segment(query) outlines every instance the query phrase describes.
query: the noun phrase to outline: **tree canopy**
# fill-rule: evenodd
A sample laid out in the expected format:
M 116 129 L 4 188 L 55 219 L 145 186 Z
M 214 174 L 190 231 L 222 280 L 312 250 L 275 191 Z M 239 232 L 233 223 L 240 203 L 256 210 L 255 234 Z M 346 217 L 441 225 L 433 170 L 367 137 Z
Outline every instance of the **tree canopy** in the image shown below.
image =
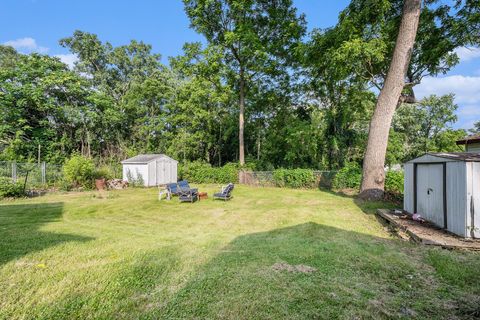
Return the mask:
M 60 164 L 76 152 L 102 162 L 116 162 L 128 156 L 144 152 L 166 153 L 182 161 L 203 161 L 218 166 L 232 161 L 267 170 L 275 167 L 337 169 L 350 162 L 362 163 L 368 135 L 368 127 L 378 92 L 383 86 L 392 55 L 400 21 L 403 0 L 354 0 L 340 13 L 338 24 L 329 28 L 306 33 L 306 18 L 298 13 L 291 0 L 184 0 L 185 10 L 193 29 L 205 36 L 205 43 L 185 43 L 182 55 L 170 57 L 167 64 L 161 63 L 161 55 L 153 51 L 149 44 L 136 40 L 124 45 L 115 46 L 94 34 L 78 30 L 58 42 L 79 59 L 71 69 L 57 58 L 37 53 L 22 54 L 7 46 L 0 46 L 0 160 L 32 161 L 37 158 L 40 145 L 42 160 Z M 434 76 L 448 72 L 459 60 L 453 49 L 479 43 L 479 6 L 477 1 L 459 1 L 450 5 L 436 1 L 426 1 L 422 8 L 417 38 L 408 69 L 404 88 L 392 123 L 387 151 L 387 165 L 401 163 L 426 151 L 457 151 L 455 140 L 466 134 L 466 130 L 454 130 L 456 104 L 453 96 L 432 96 L 419 100 L 414 96 L 415 88 L 425 76 Z M 479 132 L 478 122 L 472 132 Z

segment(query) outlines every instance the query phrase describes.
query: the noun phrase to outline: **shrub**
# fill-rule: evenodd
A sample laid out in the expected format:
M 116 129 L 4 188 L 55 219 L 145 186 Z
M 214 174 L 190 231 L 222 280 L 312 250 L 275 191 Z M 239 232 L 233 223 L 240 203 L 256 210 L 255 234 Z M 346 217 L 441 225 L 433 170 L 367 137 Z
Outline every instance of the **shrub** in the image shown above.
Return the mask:
M 317 180 L 312 169 L 278 169 L 273 171 L 273 178 L 275 185 L 279 187 L 302 188 L 309 188 L 316 187 L 317 183 Z
M 386 172 L 385 187 L 385 191 L 389 193 L 398 194 L 403 194 L 404 190 L 404 172 L 402 171 L 397 171 L 391 170 Z
M 222 167 L 212 167 L 210 164 L 201 162 L 190 162 L 179 165 L 179 178 L 187 180 L 194 183 L 221 183 L 238 182 L 238 176 L 239 166 L 234 163 L 228 163 Z
M 69 182 L 64 178 L 60 180 L 55 184 L 56 188 L 57 188 L 62 191 L 71 191 L 73 188 L 72 183 Z
M 0 177 L 0 198 L 15 197 L 20 197 L 24 196 L 24 192 L 23 185 L 20 181 L 15 182 L 11 179 L 10 178 Z
M 78 155 L 74 155 L 68 160 L 67 160 L 63 167 L 64 177 L 67 182 L 72 184 L 75 187 L 82 187 L 90 189 L 93 185 L 93 180 L 95 176 L 95 166 L 92 160 L 88 158 Z
M 109 166 L 104 165 L 96 169 L 95 170 L 94 175 L 95 179 L 101 179 L 103 178 L 107 180 L 113 179 L 115 176 L 114 172 L 113 171 Z
M 359 189 L 361 182 L 362 172 L 361 168 L 358 163 L 352 162 L 346 164 L 343 168 L 338 171 L 333 179 L 333 187 L 336 189 L 344 189 L 348 188 Z

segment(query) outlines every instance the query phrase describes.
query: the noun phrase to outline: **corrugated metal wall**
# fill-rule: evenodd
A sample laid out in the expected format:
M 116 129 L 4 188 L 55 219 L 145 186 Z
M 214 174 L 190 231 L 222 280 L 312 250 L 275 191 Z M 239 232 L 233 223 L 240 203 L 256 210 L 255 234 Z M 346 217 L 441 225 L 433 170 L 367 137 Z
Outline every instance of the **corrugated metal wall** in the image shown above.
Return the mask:
M 467 177 L 466 210 L 466 217 L 467 225 L 466 227 L 468 236 L 480 238 L 480 163 L 476 162 L 467 163 Z
M 434 223 L 440 227 L 445 227 L 444 214 L 444 191 L 443 168 L 443 163 L 426 164 L 418 163 L 417 168 L 417 213 L 421 214 L 426 219 Z
M 413 213 L 414 211 L 414 205 L 413 194 L 414 190 L 413 185 L 413 163 L 406 163 L 404 166 L 404 210 L 409 211 L 407 212 Z
M 404 168 L 405 172 L 404 189 L 404 210 L 414 213 L 414 188 L 413 184 L 414 176 L 414 163 L 431 162 L 446 162 L 446 174 L 447 230 L 464 237 L 472 237 L 480 238 L 480 162 L 471 162 L 457 161 L 426 155 L 405 164 Z M 423 165 L 419 165 L 418 170 L 427 166 Z M 417 198 L 417 207 L 419 202 L 419 198 Z
M 467 236 L 466 227 L 466 207 L 467 201 L 466 196 L 467 192 L 466 188 L 467 186 L 466 177 L 467 175 L 465 162 L 449 162 L 447 165 L 447 219 L 447 229 L 456 234 L 463 236 Z

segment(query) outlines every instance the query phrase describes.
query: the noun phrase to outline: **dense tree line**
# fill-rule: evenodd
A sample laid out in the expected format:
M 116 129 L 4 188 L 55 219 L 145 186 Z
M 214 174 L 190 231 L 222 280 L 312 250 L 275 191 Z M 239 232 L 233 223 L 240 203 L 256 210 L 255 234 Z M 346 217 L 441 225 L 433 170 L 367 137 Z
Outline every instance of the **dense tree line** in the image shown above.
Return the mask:
M 93 34 L 79 31 L 59 42 L 79 58 L 72 70 L 57 58 L 39 54 L 20 54 L 10 47 L 0 46 L 0 160 L 36 160 L 40 151 L 42 161 L 61 163 L 75 152 L 102 162 L 115 162 L 138 153 L 166 153 L 182 161 L 202 160 L 216 166 L 231 162 L 249 163 L 263 169 L 278 167 L 296 167 L 330 169 L 342 167 L 346 162 L 362 162 L 368 135 L 368 127 L 375 105 L 377 92 L 383 87 L 396 39 L 403 0 L 382 1 L 354 0 L 340 14 L 337 26 L 307 34 L 305 16 L 299 15 L 290 0 L 227 1 L 185 0 L 185 9 L 194 29 L 205 36 L 207 44 L 185 43 L 182 56 L 170 57 L 168 65 L 162 64 L 159 54 L 153 52 L 150 45 L 133 40 L 128 44 L 116 47 Z M 425 76 L 445 73 L 460 61 L 453 50 L 461 46 L 478 43 L 478 5 L 475 1 L 459 1 L 454 7 L 427 0 L 422 8 L 418 33 L 404 87 L 391 127 L 386 159 L 391 166 L 427 151 L 456 151 L 455 139 L 465 135 L 466 131 L 450 129 L 456 119 L 454 97 L 450 95 L 442 97 L 432 96 L 416 102 L 414 88 Z

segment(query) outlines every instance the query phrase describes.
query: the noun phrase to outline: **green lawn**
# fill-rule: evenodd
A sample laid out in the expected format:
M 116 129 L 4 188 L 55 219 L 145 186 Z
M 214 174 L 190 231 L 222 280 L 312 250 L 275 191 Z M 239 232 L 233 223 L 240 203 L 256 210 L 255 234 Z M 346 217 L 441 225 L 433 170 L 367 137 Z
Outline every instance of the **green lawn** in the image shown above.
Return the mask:
M 5 319 L 157 319 L 288 319 L 337 318 L 348 319 L 413 317 L 418 318 L 478 318 L 480 314 L 480 254 L 423 247 L 400 241 L 389 234 L 372 213 L 380 204 L 364 204 L 352 198 L 314 190 L 309 191 L 238 186 L 234 192 L 235 199 L 226 203 L 207 200 L 192 204 L 156 200 L 156 189 L 139 189 L 111 192 L 100 198 L 96 192 L 56 194 L 34 199 L 0 202 L 0 318 Z M 276 263 L 300 264 L 315 268 L 315 272 L 305 273 L 272 268 Z M 212 192 L 214 187 L 205 186 L 200 189 Z

